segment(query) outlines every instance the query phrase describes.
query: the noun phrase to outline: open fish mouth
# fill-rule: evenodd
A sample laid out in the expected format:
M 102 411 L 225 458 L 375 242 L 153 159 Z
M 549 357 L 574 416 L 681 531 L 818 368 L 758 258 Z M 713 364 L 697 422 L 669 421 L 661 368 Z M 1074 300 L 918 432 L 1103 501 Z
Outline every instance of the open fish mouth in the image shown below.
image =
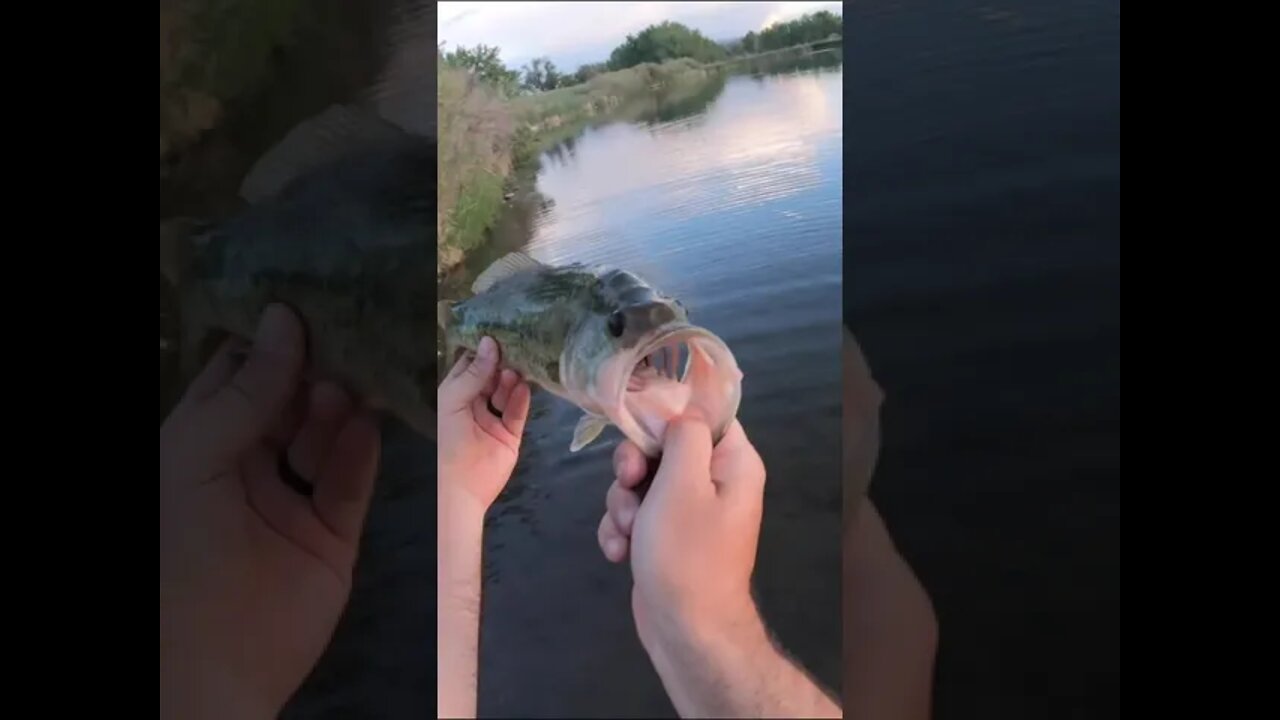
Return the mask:
M 673 324 L 659 328 L 639 342 L 635 348 L 619 356 L 604 375 L 604 392 L 612 421 L 650 457 L 660 454 L 667 426 L 678 417 L 697 415 L 711 427 L 714 442 L 718 442 L 736 415 L 740 401 L 742 374 L 731 351 L 721 339 L 706 329 L 686 324 Z

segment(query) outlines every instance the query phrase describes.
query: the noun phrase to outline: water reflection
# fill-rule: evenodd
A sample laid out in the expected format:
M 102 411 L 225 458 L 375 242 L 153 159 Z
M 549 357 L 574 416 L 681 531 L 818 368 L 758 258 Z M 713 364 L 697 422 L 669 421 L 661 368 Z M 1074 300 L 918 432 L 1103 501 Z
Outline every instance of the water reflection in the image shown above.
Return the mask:
M 839 662 L 839 402 L 842 76 L 839 70 L 794 68 L 756 80 L 728 73 L 700 92 L 657 100 L 624 121 L 595 126 L 543 156 L 535 195 L 514 206 L 486 257 L 471 258 L 458 284 L 510 249 L 521 248 L 547 263 L 586 262 L 628 268 L 683 300 L 694 320 L 720 334 L 734 350 L 745 373 L 741 420 L 771 472 L 758 563 L 759 593 L 764 614 L 785 645 L 825 682 L 836 685 Z M 629 613 L 627 572 L 604 561 L 594 541 L 619 433 L 612 429 L 578 454 L 567 451 L 580 410 L 543 392 L 536 396 L 515 476 L 494 507 L 486 540 L 480 712 L 487 715 L 528 715 L 533 707 L 564 716 L 616 713 L 620 696 L 636 714 L 669 715 L 669 706 L 635 637 Z

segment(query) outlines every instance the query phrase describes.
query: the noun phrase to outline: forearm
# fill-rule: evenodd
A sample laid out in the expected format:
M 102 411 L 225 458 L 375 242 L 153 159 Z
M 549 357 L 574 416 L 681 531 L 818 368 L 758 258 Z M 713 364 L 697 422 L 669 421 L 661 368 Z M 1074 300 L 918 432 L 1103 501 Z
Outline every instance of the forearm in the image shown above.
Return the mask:
M 754 609 L 742 619 L 709 631 L 668 629 L 658 631 L 655 638 L 645 644 L 677 712 L 683 717 L 843 717 L 840 706 L 826 695 L 812 678 L 773 644 L 763 623 Z
M 190 720 L 225 718 L 260 718 L 264 720 L 277 716 L 279 709 L 268 706 L 258 698 L 245 691 L 243 684 L 216 671 L 210 672 L 203 668 L 192 670 L 174 666 L 184 660 L 164 657 L 162 650 L 160 681 L 160 718 L 164 720 L 168 718 Z
M 437 616 L 438 658 L 437 667 L 438 717 L 476 717 L 479 618 L 483 519 L 483 510 L 463 499 L 448 497 L 442 491 L 438 496 L 438 558 L 437 579 L 438 597 Z
M 203 718 L 271 718 L 278 714 L 280 706 L 265 700 L 265 696 L 232 669 L 218 639 L 200 635 L 203 624 L 201 618 L 192 617 L 181 601 L 168 599 L 162 588 L 160 607 L 160 718 L 199 720 Z

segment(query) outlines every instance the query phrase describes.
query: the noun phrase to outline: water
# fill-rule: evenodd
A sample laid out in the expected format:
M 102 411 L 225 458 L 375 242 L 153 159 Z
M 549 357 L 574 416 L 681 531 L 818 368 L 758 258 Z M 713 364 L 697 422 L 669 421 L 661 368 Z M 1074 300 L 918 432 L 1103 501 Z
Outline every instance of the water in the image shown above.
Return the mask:
M 1120 634 L 1120 324 L 1120 137 L 1119 2 L 1027 0 L 995 3 L 850 3 L 850 84 L 848 215 L 844 312 L 886 394 L 882 454 L 871 492 L 900 548 L 932 595 L 942 629 L 935 701 L 937 718 L 1093 718 L 1119 716 Z
M 839 684 L 840 384 L 839 377 L 842 209 L 842 71 L 838 68 L 730 77 L 709 96 L 674 109 L 659 103 L 645 120 L 598 126 L 543 157 L 533 216 L 509 221 L 501 252 L 518 246 L 545 263 L 588 262 L 626 267 L 683 300 L 694 320 L 718 333 L 732 347 L 745 374 L 741 421 L 766 462 L 769 477 L 756 578 L 763 613 L 784 646 L 831 688 Z M 480 660 L 480 714 L 488 716 L 670 716 L 674 712 L 636 637 L 630 612 L 630 569 L 608 564 L 595 544 L 618 433 L 611 429 L 595 444 L 572 456 L 568 449 L 579 410 L 545 393 L 536 397 L 516 475 L 493 509 L 486 533 Z

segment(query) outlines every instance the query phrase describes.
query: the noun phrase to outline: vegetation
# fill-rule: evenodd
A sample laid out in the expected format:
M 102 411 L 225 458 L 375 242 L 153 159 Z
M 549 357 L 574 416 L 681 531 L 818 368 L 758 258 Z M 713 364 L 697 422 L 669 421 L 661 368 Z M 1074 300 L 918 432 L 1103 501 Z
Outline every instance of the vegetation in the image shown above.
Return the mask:
M 167 157 L 183 150 L 202 133 L 216 126 L 222 119 L 227 104 L 250 94 L 265 84 L 269 78 L 273 52 L 292 38 L 300 8 L 299 0 L 273 0 L 262 2 L 247 0 L 195 0 L 185 3 L 160 3 L 160 152 L 162 168 Z
M 771 25 L 758 33 L 748 32 L 739 43 L 735 43 L 737 52 L 749 54 L 772 51 L 825 40 L 833 36 L 842 37 L 843 33 L 842 17 L 825 10 L 806 14 L 796 19 Z
M 619 70 L 645 63 L 660 63 L 679 58 L 689 58 L 702 63 L 717 62 L 728 57 L 725 48 L 696 31 L 678 23 L 668 21 L 647 28 L 636 35 L 628 35 L 626 41 L 612 51 L 608 64 L 609 70 Z
M 544 56 L 533 60 L 523 68 L 524 76 L 524 87 L 529 90 L 536 91 L 546 91 L 555 89 L 564 85 L 571 81 L 572 76 L 562 75 L 551 61 Z
M 520 74 L 508 68 L 501 62 L 499 48 L 481 44 L 472 49 L 460 47 L 443 55 L 439 60 L 441 65 L 468 71 L 487 84 L 501 96 L 510 97 L 518 93 L 520 86 Z
M 592 64 L 587 64 L 580 66 L 573 76 L 573 84 L 580 84 L 585 83 L 594 77 L 608 71 L 607 63 L 596 63 Z
M 740 58 L 842 36 L 841 18 L 825 10 L 769 27 L 724 46 L 679 23 L 666 22 L 646 28 L 613 50 L 607 63 L 587 64 L 572 73 L 562 73 L 547 57 L 536 58 L 519 70 L 506 68 L 494 47 L 458 48 L 444 55 L 439 73 L 438 274 L 461 262 L 467 252 L 478 245 L 498 218 L 504 202 L 515 185 L 529 182 L 542 152 L 580 132 L 584 126 L 601 120 L 635 116 L 654 107 L 653 96 L 660 94 L 665 104 L 697 104 L 723 86 L 723 71 L 718 67 L 733 54 Z
M 438 204 L 437 227 L 439 272 L 459 262 L 465 253 L 479 242 L 500 211 L 504 197 L 504 181 L 511 171 L 511 150 L 515 127 L 509 108 L 504 102 L 499 89 L 480 79 L 480 75 L 440 61 L 437 72 L 438 122 Z

